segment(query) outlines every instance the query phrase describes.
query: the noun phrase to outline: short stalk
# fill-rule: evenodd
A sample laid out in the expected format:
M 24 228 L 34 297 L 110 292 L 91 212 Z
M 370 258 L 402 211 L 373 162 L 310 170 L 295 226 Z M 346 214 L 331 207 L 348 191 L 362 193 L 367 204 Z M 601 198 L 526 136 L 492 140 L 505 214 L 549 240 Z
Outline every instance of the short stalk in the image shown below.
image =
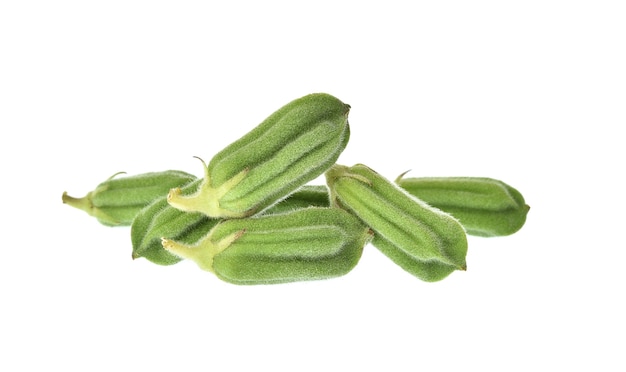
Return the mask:
M 189 245 L 165 238 L 161 238 L 163 248 L 169 252 L 181 258 L 192 260 L 202 269 L 210 272 L 214 272 L 213 267 L 213 260 L 215 256 L 223 251 L 227 248 L 246 232 L 244 230 L 240 230 L 223 238 L 217 242 L 212 241 L 212 232 L 195 244 Z
M 245 213 L 229 211 L 220 207 L 220 199 L 244 179 L 249 169 L 245 169 L 223 184 L 218 187 L 212 187 L 207 165 L 203 161 L 204 173 L 204 180 L 199 186 L 197 191 L 190 195 L 183 195 L 180 188 L 171 189 L 167 196 L 167 200 L 170 205 L 180 210 L 188 212 L 199 212 L 213 218 L 228 217 L 232 218 L 243 217 Z

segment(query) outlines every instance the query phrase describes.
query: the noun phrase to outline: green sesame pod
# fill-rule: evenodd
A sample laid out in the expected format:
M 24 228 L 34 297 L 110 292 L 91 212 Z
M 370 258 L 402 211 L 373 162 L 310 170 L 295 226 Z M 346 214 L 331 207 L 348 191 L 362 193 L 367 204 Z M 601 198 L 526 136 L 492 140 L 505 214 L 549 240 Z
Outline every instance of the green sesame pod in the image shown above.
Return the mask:
M 172 189 L 169 195 L 169 203 L 175 207 L 187 211 L 198 211 L 212 217 L 225 217 L 236 218 L 249 216 L 264 210 L 308 182 L 322 174 L 334 163 L 347 144 L 349 137 L 348 113 L 350 106 L 328 94 L 318 93 L 308 95 L 292 101 L 275 112 L 254 129 L 216 154 L 204 168 L 205 172 L 204 182 L 195 194 L 188 196 L 181 195 L 178 188 Z
M 183 186 L 197 178 L 192 175 L 181 171 L 170 170 L 159 172 L 153 172 L 117 178 L 118 173 L 101 183 L 92 191 L 82 198 L 74 198 L 64 192 L 62 196 L 63 203 L 84 211 L 96 218 L 101 223 L 108 226 L 128 226 L 141 209 L 156 199 L 167 194 L 171 188 Z
M 420 262 L 438 261 L 460 270 L 466 270 L 467 240 L 465 230 L 457 220 L 450 215 L 427 205 L 363 164 L 358 164 L 352 167 L 335 165 L 325 174 L 331 191 L 331 202 L 335 205 L 347 209 L 363 220 L 375 233 L 372 244 L 378 248 L 379 237 L 386 239 L 392 247 Z
M 518 231 L 525 223 L 527 214 L 530 208 L 519 191 L 501 181 L 489 178 L 451 177 L 402 178 L 403 174 L 395 181 L 398 185 L 416 197 L 430 205 L 451 214 L 461 222 L 468 234 L 485 237 L 510 235 Z
M 161 243 L 161 238 L 165 237 L 186 244 L 194 244 L 208 233 L 210 229 L 222 219 L 211 218 L 199 212 L 184 212 L 169 205 L 164 195 L 139 212 L 131 226 L 131 238 L 133 250 L 132 259 L 143 257 L 154 263 L 162 265 L 171 265 L 181 261 L 180 257 L 170 253 L 164 249 Z M 286 199 L 268 209 L 266 213 L 275 213 L 284 212 L 311 206 L 325 207 L 329 205 L 329 199 L 325 186 L 306 186 L 293 193 Z M 203 180 L 199 179 L 183 187 L 181 191 L 183 195 L 191 194 L 196 191 Z
M 344 275 L 351 271 L 360 259 L 364 245 L 370 240 L 371 232 L 357 218 L 340 209 L 311 207 L 280 214 L 262 215 L 248 218 L 224 220 L 213 228 L 204 238 L 194 245 L 189 245 L 164 238 L 162 243 L 165 249 L 177 255 L 195 261 L 200 268 L 214 273 L 219 278 L 227 282 L 240 285 L 269 284 L 326 279 Z

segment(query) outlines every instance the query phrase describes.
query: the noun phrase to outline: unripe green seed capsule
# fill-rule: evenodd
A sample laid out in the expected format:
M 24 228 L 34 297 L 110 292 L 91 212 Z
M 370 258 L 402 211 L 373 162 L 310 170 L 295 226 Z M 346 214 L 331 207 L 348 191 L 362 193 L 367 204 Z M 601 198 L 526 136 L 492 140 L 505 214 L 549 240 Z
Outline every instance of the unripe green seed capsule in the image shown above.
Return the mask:
M 285 213 L 265 215 L 249 218 L 224 220 L 213 228 L 206 237 L 195 244 L 189 245 L 163 238 L 163 247 L 172 253 L 195 261 L 200 268 L 214 273 L 222 280 L 236 284 L 269 284 L 324 279 L 345 275 L 356 265 L 361 256 L 363 247 L 371 237 L 371 231 L 355 217 L 340 209 L 312 207 Z
M 391 248 L 396 249 L 417 261 L 437 261 L 464 271 L 466 267 L 467 240 L 465 231 L 459 222 L 448 214 L 429 206 L 364 165 L 359 164 L 352 167 L 335 165 L 325 174 L 331 191 L 331 200 L 333 204 L 349 210 L 365 222 L 375 233 L 372 244 L 378 247 L 379 236 L 390 242 L 381 251 L 388 253 Z
M 228 217 L 235 218 L 249 216 L 262 211 L 313 179 L 325 172 L 336 160 L 347 144 L 349 137 L 348 113 L 350 107 L 331 95 L 319 93 L 305 96 L 289 103 L 271 115 L 256 128 L 215 155 L 205 167 L 205 179 L 198 191 L 190 196 L 182 196 L 179 189 L 173 189 L 169 195 L 169 203 L 176 208 L 187 211 L 198 211 L 212 217 Z
M 520 192 L 503 182 L 491 178 L 455 177 L 402 178 L 402 174 L 395 182 L 410 193 L 433 207 L 443 210 L 457 218 L 465 228 L 468 234 L 485 237 L 510 235 L 518 231 L 525 223 L 529 208 Z
M 193 175 L 181 171 L 169 170 L 168 171 L 147 173 L 131 176 L 115 178 L 118 173 L 101 183 L 92 191 L 82 198 L 74 198 L 64 192 L 62 197 L 63 203 L 82 210 L 94 217 L 101 223 L 108 226 L 129 226 L 139 211 L 154 200 L 167 194 L 172 187 L 180 187 L 196 179 Z
M 165 250 L 161 243 L 161 238 L 165 237 L 186 244 L 194 244 L 208 233 L 210 229 L 222 219 L 211 218 L 199 212 L 184 212 L 169 205 L 164 195 L 139 212 L 131 226 L 131 238 L 133 249 L 133 259 L 143 257 L 154 263 L 162 265 L 171 265 L 181 261 L 180 257 Z M 325 186 L 311 186 L 307 185 L 292 194 L 287 198 L 268 209 L 266 213 L 279 213 L 312 206 L 321 207 L 327 207 L 329 203 L 328 193 Z M 203 180 L 199 179 L 182 188 L 181 193 L 187 195 L 195 192 Z

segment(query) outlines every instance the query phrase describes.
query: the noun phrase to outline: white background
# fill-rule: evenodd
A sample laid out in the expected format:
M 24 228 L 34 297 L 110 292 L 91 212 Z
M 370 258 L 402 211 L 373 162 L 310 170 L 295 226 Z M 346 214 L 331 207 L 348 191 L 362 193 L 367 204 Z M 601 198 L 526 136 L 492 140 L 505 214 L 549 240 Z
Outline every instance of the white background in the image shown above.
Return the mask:
M 0 371 L 170 371 L 319 371 L 375 370 L 394 371 L 545 371 L 566 370 L 625 371 L 625 304 L 624 135 L 619 130 L 626 122 L 626 13 L 620 1 L 522 1 L 345 2 L 337 0 L 312 2 L 234 1 L 219 6 L 211 2 L 117 1 L 4 1 L 0 7 L 0 121 L 2 125 L 2 227 L 0 275 Z M 132 174 L 178 168 L 201 176 L 197 155 L 206 160 L 291 100 L 312 92 L 327 92 L 350 104 L 352 137 L 339 162 L 346 165 L 362 162 L 391 178 L 410 168 L 412 176 L 484 176 L 503 180 L 522 192 L 531 208 L 526 225 L 512 237 L 469 239 L 468 272 L 456 272 L 440 283 L 423 283 L 403 271 L 369 245 L 357 267 L 346 276 L 333 280 L 282 285 L 243 287 L 228 284 L 188 262 L 165 268 L 143 260 L 132 261 L 128 228 L 107 228 L 85 214 L 60 203 L 63 190 L 79 197 L 119 170 Z

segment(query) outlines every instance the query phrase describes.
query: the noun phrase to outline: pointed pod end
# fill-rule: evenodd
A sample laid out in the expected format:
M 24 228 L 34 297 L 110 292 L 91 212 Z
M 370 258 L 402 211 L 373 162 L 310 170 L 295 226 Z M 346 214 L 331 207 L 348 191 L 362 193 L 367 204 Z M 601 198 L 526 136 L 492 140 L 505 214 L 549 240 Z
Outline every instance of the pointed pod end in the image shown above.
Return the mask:
M 201 157 L 197 156 L 192 156 L 197 159 L 202 163 L 205 168 L 207 167 L 207 164 L 206 163 Z
M 396 178 L 394 182 L 397 183 L 399 183 L 405 175 L 411 171 L 410 169 L 402 173 Z
M 111 180 L 118 176 L 119 175 L 126 174 L 126 172 L 125 171 L 122 171 L 118 172 L 109 177 L 107 180 Z

